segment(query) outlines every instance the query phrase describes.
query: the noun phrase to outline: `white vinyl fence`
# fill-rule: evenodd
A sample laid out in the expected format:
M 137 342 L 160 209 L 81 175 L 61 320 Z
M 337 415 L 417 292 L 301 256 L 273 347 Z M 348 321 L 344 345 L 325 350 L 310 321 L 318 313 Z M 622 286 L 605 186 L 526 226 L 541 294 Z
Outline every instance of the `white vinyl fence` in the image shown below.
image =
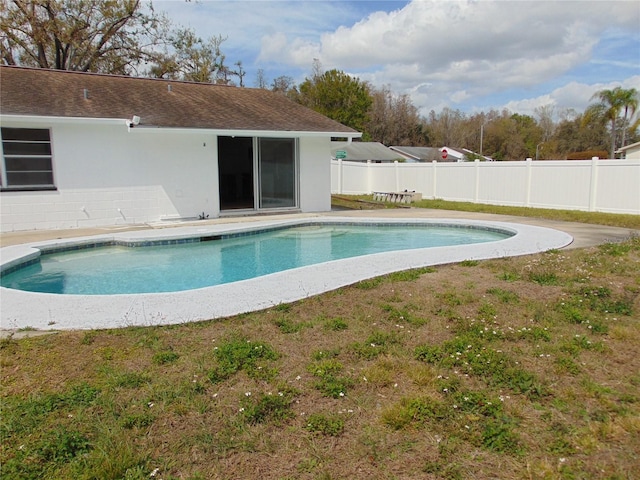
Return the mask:
M 534 161 L 476 162 L 389 163 L 385 164 L 352 162 L 340 160 L 331 161 L 332 194 L 371 194 L 375 192 L 390 192 L 415 191 L 421 193 L 424 199 L 438 199 L 500 205 L 635 214 L 640 214 L 640 160 L 603 160 L 595 158 L 587 161 Z

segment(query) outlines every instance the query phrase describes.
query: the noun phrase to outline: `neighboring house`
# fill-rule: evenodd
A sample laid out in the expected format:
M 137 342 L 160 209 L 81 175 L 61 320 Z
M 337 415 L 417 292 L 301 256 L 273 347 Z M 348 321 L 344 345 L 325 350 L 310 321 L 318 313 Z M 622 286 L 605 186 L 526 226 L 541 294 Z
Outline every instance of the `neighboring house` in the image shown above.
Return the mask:
M 381 143 L 375 142 L 331 142 L 331 153 L 332 159 L 342 159 L 346 161 L 381 163 L 388 163 L 396 161 L 405 161 L 404 157 L 385 146 Z
M 458 162 L 463 162 L 467 160 L 466 153 L 461 149 L 457 149 L 445 146 L 439 149 L 443 156 L 446 151 L 446 157 L 445 161 Z
M 16 67 L 0 67 L 0 122 L 2 137 L 1 190 L 1 231 L 135 224 L 243 213 L 277 211 L 330 211 L 330 154 L 332 137 L 352 138 L 361 136 L 356 131 L 289 100 L 283 95 L 266 90 L 174 81 Z
M 637 142 L 626 146 L 619 149 L 616 153 L 624 153 L 625 159 L 640 159 L 640 142 Z
M 494 161 L 493 158 L 486 156 L 482 156 L 468 149 L 462 149 L 458 150 L 465 155 L 465 160 L 463 161 L 471 161 L 477 159 L 481 161 Z
M 431 162 L 435 161 L 440 162 L 452 162 L 461 161 L 462 155 L 458 152 L 454 153 L 453 149 L 449 149 L 449 147 L 436 148 L 434 147 L 418 147 L 396 146 L 391 146 L 390 148 L 404 156 L 409 162 Z M 447 153 L 446 158 L 443 158 L 443 150 L 447 148 Z
M 444 161 L 452 161 L 450 160 L 442 160 L 440 149 L 431 147 L 422 147 L 400 146 L 390 146 L 389 148 L 401 155 L 409 162 L 421 162 Z
M 481 157 L 470 150 L 467 149 L 453 148 L 446 146 L 440 148 L 428 147 L 391 146 L 389 148 L 403 155 L 408 161 L 417 162 L 461 162 L 468 161 L 475 158 L 480 158 L 484 161 L 493 161 L 490 157 L 485 156 Z

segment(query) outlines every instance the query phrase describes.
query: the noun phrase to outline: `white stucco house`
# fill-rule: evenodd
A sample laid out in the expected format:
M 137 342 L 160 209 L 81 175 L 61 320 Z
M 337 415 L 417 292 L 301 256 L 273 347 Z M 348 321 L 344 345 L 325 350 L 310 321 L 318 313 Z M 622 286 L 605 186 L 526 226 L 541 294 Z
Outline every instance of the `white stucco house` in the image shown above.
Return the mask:
M 619 149 L 616 153 L 623 153 L 625 159 L 640 159 L 640 142 L 637 142 L 626 146 Z
M 359 137 L 360 133 L 268 90 L 152 79 L 16 67 L 0 67 L 0 122 L 2 138 L 0 199 L 2 231 L 68 228 L 149 223 L 180 219 L 278 211 L 330 211 L 330 165 L 332 137 L 350 138 Z

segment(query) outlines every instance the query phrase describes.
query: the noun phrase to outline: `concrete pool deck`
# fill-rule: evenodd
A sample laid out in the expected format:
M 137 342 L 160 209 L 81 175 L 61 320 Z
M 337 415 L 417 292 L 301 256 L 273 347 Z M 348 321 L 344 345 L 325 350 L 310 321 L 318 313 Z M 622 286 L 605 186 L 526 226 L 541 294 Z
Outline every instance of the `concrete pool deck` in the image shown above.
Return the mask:
M 409 208 L 411 209 L 340 211 L 321 214 L 288 214 L 223 218 L 175 224 L 164 224 L 103 228 L 5 233 L 0 236 L 2 263 L 41 243 L 65 243 L 66 239 L 84 237 L 139 239 L 203 235 L 231 230 L 235 231 L 278 224 L 284 225 L 307 221 L 332 221 L 341 220 L 359 222 L 375 219 L 385 219 L 391 222 L 418 220 L 430 223 L 446 221 L 456 224 L 466 223 L 517 230 L 519 234 L 510 239 L 484 244 L 426 249 L 416 251 L 379 254 L 306 267 L 239 282 L 189 291 L 157 294 L 86 296 L 39 294 L 1 288 L 2 302 L 0 335 L 7 336 L 19 330 L 25 335 L 39 334 L 44 331 L 175 324 L 221 317 L 258 310 L 308 297 L 365 279 L 408 268 L 456 262 L 464 260 L 528 254 L 555 248 L 579 248 L 620 241 L 640 232 L 628 229 L 521 217 Z
M 580 248 L 593 246 L 608 242 L 618 242 L 627 239 L 632 235 L 640 235 L 640 230 L 572 222 L 567 222 L 525 217 L 443 210 L 412 208 L 400 209 L 368 210 L 347 210 L 313 214 L 303 214 L 299 213 L 289 214 L 238 216 L 179 223 L 159 222 L 154 224 L 105 227 L 81 228 L 58 230 L 27 231 L 0 233 L 0 247 L 48 240 L 100 235 L 107 233 L 172 228 L 193 225 L 208 225 L 238 223 L 287 219 L 302 219 L 328 216 L 355 217 L 407 218 L 458 219 L 483 220 L 527 224 L 560 230 L 570 234 L 575 240 L 565 248 Z

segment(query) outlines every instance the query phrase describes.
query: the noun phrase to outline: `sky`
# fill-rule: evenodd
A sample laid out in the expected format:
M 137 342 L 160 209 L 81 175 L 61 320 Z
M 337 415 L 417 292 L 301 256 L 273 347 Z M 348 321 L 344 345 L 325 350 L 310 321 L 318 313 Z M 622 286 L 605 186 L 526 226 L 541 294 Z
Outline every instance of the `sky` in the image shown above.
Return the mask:
M 495 109 L 530 115 L 539 107 L 550 106 L 557 116 L 571 108 L 580 113 L 591 103 L 594 92 L 619 86 L 640 90 L 640 1 L 498 0 L 327 1 L 213 0 L 153 0 L 155 11 L 165 12 L 173 24 L 191 28 L 203 38 L 221 35 L 226 38 L 221 47 L 229 66 L 240 60 L 247 73 L 244 82 L 247 87 L 256 86 L 258 69 L 262 70 L 268 82 L 282 75 L 290 76 L 297 85 L 311 75 L 314 60 L 318 60 L 324 70 L 337 69 L 379 88 L 387 86 L 396 94 L 408 94 L 422 116 L 446 107 L 469 114 Z

